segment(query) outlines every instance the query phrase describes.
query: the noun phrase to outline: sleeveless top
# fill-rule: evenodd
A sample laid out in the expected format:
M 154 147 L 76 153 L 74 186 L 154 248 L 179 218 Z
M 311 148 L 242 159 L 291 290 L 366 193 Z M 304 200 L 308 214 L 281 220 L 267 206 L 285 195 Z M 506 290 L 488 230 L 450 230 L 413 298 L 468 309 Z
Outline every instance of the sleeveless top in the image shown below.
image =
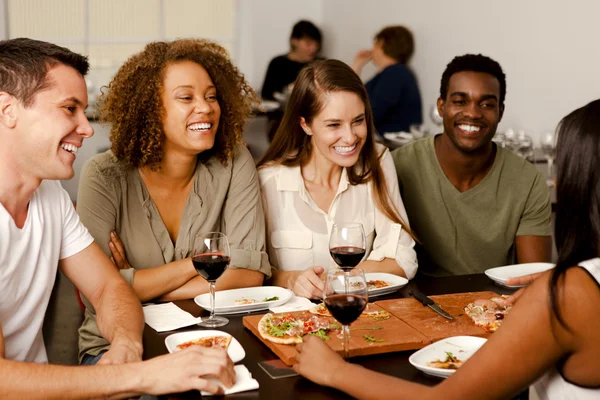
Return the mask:
M 567 381 L 555 366 L 543 376 L 532 386 L 532 390 L 536 393 L 540 400 L 568 399 L 587 400 L 596 400 L 600 399 L 600 387 L 583 387 Z M 600 258 L 596 258 L 579 263 L 579 266 L 584 267 L 600 286 Z

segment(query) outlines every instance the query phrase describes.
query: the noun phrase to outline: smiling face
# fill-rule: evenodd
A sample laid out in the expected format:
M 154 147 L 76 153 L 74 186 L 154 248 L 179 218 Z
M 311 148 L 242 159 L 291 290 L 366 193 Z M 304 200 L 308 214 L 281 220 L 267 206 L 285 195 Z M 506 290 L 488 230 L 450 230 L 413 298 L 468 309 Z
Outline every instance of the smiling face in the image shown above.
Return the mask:
M 84 139 L 93 136 L 93 130 L 84 113 L 88 101 L 86 84 L 83 77 L 75 69 L 59 63 L 48 71 L 46 78 L 51 84 L 48 88 L 37 93 L 30 107 L 25 107 L 18 100 L 14 102 L 16 134 L 11 136 L 9 145 L 18 153 L 17 164 L 22 174 L 35 179 L 47 179 L 64 180 L 72 178 L 74 174 L 73 165 L 78 150 L 82 145 Z
M 491 141 L 504 112 L 504 106 L 499 104 L 500 90 L 500 84 L 495 77 L 487 73 L 468 71 L 462 71 L 452 75 L 449 81 L 446 99 L 437 99 L 438 110 L 443 119 L 444 132 L 448 137 L 453 145 L 460 151 L 467 154 L 491 146 Z
M 365 105 L 357 94 L 350 92 L 332 92 L 324 94 L 324 107 L 313 119 L 309 125 L 301 117 L 301 125 L 306 134 L 310 135 L 313 147 L 313 156 L 342 167 L 351 167 L 357 162 L 362 148 L 367 137 L 367 126 L 365 116 Z
M 183 61 L 170 64 L 166 67 L 161 98 L 165 112 L 163 120 L 163 127 L 165 135 L 164 152 L 174 151 L 194 156 L 213 147 L 218 128 L 221 111 L 217 97 L 217 90 L 207 71 L 197 63 L 190 61 Z

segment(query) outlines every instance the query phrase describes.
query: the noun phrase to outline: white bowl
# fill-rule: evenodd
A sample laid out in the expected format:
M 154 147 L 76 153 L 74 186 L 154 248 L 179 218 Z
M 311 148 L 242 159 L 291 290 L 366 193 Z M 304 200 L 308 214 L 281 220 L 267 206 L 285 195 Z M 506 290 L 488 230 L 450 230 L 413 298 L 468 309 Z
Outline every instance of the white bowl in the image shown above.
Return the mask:
M 507 285 L 506 282 L 509 279 L 546 271 L 555 267 L 555 264 L 537 262 L 539 263 L 528 263 L 511 265 L 493 268 L 486 270 L 485 273 L 488 277 L 500 285 L 510 288 L 519 288 L 527 285 Z
M 427 363 L 439 360 L 443 360 L 447 357 L 446 352 L 451 352 L 454 356 L 463 361 L 468 360 L 488 339 L 471 336 L 456 336 L 441 340 L 425 347 L 416 352 L 409 357 L 409 362 L 416 368 L 429 375 L 445 378 L 453 374 L 456 370 L 430 367 Z

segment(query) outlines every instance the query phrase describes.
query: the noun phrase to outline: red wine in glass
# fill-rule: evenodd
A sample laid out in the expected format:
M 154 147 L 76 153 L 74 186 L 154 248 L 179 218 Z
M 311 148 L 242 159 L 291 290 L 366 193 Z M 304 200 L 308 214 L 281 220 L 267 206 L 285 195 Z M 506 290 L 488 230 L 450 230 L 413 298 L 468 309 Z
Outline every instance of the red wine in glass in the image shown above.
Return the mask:
M 360 263 L 364 256 L 366 252 L 364 248 L 353 246 L 339 246 L 330 249 L 330 253 L 334 261 L 343 269 L 351 269 L 355 267 Z
M 229 264 L 230 262 L 230 257 L 219 254 L 210 253 L 206 254 L 199 254 L 192 257 L 192 262 L 199 275 L 210 282 L 216 281 L 223 273 Z
M 349 325 L 359 317 L 367 305 L 367 300 L 364 296 L 349 294 L 335 294 L 337 295 L 328 296 L 324 301 L 327 308 L 334 318 L 343 325 Z

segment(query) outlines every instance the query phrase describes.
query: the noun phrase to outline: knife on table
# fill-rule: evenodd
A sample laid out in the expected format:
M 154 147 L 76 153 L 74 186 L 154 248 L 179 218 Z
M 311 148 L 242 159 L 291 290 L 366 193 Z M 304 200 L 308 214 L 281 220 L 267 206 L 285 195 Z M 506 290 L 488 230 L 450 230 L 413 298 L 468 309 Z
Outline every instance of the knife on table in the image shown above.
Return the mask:
M 445 311 L 437 304 L 431 299 L 422 293 L 416 290 L 414 290 L 408 293 L 425 306 L 428 306 L 440 315 L 450 320 L 454 320 L 454 317 L 449 314 Z

